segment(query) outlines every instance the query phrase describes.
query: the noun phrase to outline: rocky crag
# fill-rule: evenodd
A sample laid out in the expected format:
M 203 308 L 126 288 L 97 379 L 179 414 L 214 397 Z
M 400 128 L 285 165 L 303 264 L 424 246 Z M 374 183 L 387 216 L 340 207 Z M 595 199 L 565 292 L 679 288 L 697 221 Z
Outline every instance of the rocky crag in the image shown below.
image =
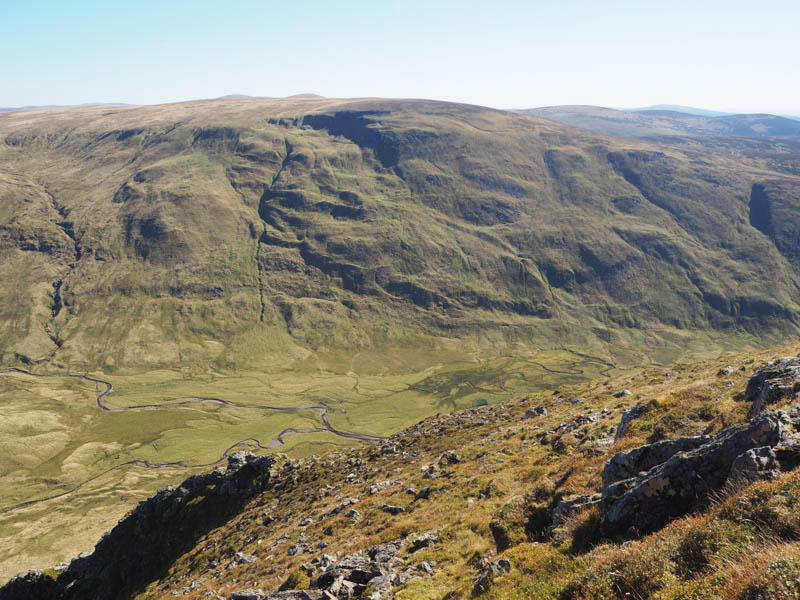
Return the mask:
M 0 590 L 0 598 L 7 600 L 27 598 L 49 598 L 110 600 L 131 597 L 205 533 L 223 524 L 239 511 L 245 502 L 270 485 L 270 470 L 274 463 L 271 457 L 256 457 L 246 452 L 236 452 L 229 457 L 227 466 L 205 475 L 197 475 L 187 478 L 178 488 L 166 488 L 140 504 L 99 541 L 92 553 L 80 556 L 63 568 L 57 568 L 57 575 L 34 572 L 12 581 Z

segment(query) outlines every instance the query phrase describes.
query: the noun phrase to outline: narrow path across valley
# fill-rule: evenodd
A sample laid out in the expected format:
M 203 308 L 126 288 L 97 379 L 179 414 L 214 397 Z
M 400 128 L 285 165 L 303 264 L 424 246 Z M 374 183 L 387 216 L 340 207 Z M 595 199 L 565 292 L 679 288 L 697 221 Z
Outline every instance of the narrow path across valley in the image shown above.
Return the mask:
M 101 411 L 116 412 L 159 409 L 180 407 L 198 403 L 213 403 L 227 406 L 277 412 L 296 412 L 304 410 L 313 410 L 319 415 L 324 428 L 304 429 L 286 428 L 265 446 L 253 438 L 238 441 L 226 449 L 218 460 L 204 464 L 191 465 L 181 461 L 166 463 L 152 463 L 140 460 L 132 460 L 117 465 L 93 476 L 60 493 L 43 498 L 23 502 L 0 510 L 0 515 L 19 509 L 65 496 L 78 490 L 87 484 L 113 471 L 132 466 L 149 469 L 162 469 L 166 468 L 185 469 L 208 468 L 224 462 L 234 449 L 244 446 L 260 449 L 274 449 L 283 446 L 285 436 L 292 435 L 328 432 L 343 438 L 369 442 L 381 442 L 384 438 L 370 435 L 341 431 L 332 426 L 327 417 L 328 408 L 324 405 L 312 404 L 293 407 L 276 407 L 267 405 L 245 404 L 213 397 L 195 397 L 156 404 L 151 404 L 122 407 L 109 407 L 104 399 L 113 392 L 113 386 L 110 382 L 79 374 L 37 374 L 18 368 L 0 369 L 0 373 L 16 373 L 39 378 L 73 378 L 94 383 L 97 394 L 96 402 Z

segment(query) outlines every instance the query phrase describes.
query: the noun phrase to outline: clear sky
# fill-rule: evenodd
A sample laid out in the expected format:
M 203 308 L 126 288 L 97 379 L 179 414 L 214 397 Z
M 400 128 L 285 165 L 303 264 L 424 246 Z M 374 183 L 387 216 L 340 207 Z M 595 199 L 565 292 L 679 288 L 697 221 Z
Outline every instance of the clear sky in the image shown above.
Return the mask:
M 767 110 L 800 114 L 800 0 L 654 0 L 335 0 L 134 0 L 0 0 L 0 106 L 67 104 L 94 102 L 159 103 L 232 94 L 279 96 L 308 92 L 334 97 L 420 97 L 516 108 L 561 104 L 588 104 L 623 107 L 668 103 L 719 109 Z

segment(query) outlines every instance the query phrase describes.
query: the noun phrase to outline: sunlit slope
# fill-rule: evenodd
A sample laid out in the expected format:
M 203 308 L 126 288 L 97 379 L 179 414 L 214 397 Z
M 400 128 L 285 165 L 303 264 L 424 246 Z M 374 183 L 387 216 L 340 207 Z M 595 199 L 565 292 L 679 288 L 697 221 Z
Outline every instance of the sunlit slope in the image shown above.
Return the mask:
M 240 99 L 145 107 L 100 107 L 19 112 L 0 116 L 0 270 L 0 342 L 4 363 L 36 363 L 106 369 L 212 364 L 225 368 L 287 363 L 308 357 L 365 351 L 389 354 L 393 348 L 436 348 L 446 343 L 500 355 L 516 343 L 546 348 L 587 348 L 610 357 L 619 347 L 643 343 L 679 350 L 696 331 L 762 338 L 796 329 L 798 276 L 794 257 L 779 249 L 800 219 L 791 199 L 797 195 L 797 176 L 773 169 L 774 160 L 718 150 L 704 153 L 608 138 L 531 117 L 471 106 L 425 101 L 256 100 Z M 751 225 L 753 189 L 766 189 L 781 218 L 777 248 L 770 230 Z

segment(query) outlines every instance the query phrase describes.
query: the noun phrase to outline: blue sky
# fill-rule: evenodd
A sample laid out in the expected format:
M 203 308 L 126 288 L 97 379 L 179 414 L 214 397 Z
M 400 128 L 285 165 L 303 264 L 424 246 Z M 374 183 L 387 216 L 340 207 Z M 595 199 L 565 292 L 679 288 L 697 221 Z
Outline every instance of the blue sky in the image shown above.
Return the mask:
M 800 113 L 800 3 L 796 0 L 704 0 L 663 2 L 616 0 L 483 0 L 345 0 L 331 1 L 171 0 L 127 2 L 0 0 L 0 106 L 71 104 L 99 101 L 152 104 L 240 93 L 275 97 L 310 91 L 332 97 L 424 97 L 502 107 L 526 107 L 576 103 L 628 107 L 667 103 L 722 109 L 765 110 Z

